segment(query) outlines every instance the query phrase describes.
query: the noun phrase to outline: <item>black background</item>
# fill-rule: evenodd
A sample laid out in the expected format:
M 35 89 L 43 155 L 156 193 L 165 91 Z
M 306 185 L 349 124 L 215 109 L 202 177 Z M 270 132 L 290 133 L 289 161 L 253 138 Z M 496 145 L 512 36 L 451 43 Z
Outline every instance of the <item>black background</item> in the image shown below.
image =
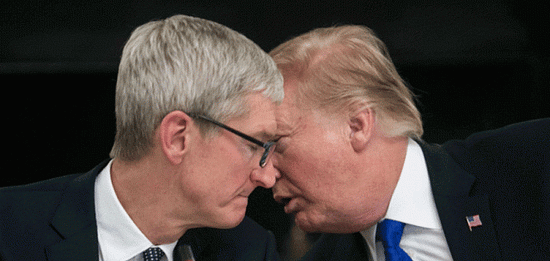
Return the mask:
M 87 171 L 107 157 L 115 134 L 114 91 L 118 62 L 123 45 L 134 28 L 149 21 L 181 13 L 216 21 L 242 33 L 268 51 L 289 38 L 316 28 L 340 24 L 361 24 L 371 27 L 387 45 L 400 73 L 419 97 L 419 105 L 425 124 L 425 141 L 440 142 L 453 138 L 463 138 L 473 132 L 500 127 L 515 122 L 550 116 L 549 97 L 550 42 L 546 38 L 549 27 L 548 7 L 542 6 L 540 1 L 501 0 L 411 1 L 299 1 L 293 0 L 271 1 L 146 1 L 2 0 L 0 12 L 0 81 L 4 92 L 2 104 L 5 154 L 0 186 L 17 185 L 71 173 Z M 260 189 L 251 196 L 249 214 L 280 237 L 290 225 L 288 218 L 276 211 L 281 209 L 272 200 L 268 190 Z

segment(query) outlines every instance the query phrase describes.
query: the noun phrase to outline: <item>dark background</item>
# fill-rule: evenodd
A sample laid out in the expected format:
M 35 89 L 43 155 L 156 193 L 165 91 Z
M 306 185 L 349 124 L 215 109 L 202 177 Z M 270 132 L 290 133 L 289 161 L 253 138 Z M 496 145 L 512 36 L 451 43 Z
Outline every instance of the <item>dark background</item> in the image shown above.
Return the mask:
M 289 38 L 316 28 L 340 24 L 361 24 L 371 27 L 388 46 L 398 70 L 419 97 L 419 106 L 425 122 L 425 141 L 440 142 L 453 138 L 463 138 L 474 132 L 503 126 L 515 122 L 550 116 L 549 97 L 550 42 L 546 39 L 549 28 L 548 6 L 541 6 L 542 1 L 508 0 L 400 1 L 301 1 L 297 0 L 227 1 L 148 1 L 2 0 L 0 12 L 0 80 L 4 92 L 2 106 L 5 135 L 4 173 L 0 180 L 0 186 L 22 184 L 70 173 L 87 171 L 107 157 L 115 134 L 114 91 L 118 63 L 123 45 L 134 28 L 151 20 L 164 18 L 178 13 L 196 16 L 221 23 L 242 33 L 268 51 Z M 289 219 L 272 209 L 281 210 L 271 199 L 269 190 L 258 189 L 251 198 L 249 214 L 280 237 L 289 226 Z

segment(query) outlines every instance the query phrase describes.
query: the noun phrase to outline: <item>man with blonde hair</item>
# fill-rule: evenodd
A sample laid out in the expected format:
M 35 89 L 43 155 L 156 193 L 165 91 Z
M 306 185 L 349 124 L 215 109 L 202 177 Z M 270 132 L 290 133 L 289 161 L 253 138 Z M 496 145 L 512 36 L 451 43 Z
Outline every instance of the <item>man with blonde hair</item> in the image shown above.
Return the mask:
M 180 15 L 148 23 L 139 27 L 133 32 L 124 48 L 120 64 L 116 89 L 116 107 L 117 131 L 111 157 L 86 174 L 66 176 L 40 183 L 0 190 L 0 260 L 169 260 L 271 260 L 277 258 L 273 235 L 245 216 L 249 196 L 257 186 L 272 188 L 278 175 L 270 159 L 276 145 L 271 141 L 276 131 L 275 106 L 283 100 L 282 77 L 272 59 L 254 43 L 242 35 L 222 25 L 203 19 Z
M 363 26 L 346 25 L 316 29 L 283 43 L 270 52 L 284 78 L 285 100 L 277 109 L 278 143 L 273 165 L 281 174 L 273 189 L 275 200 L 285 204 L 285 212 L 293 214 L 298 227 L 308 232 L 325 232 L 303 259 L 311 260 L 540 260 L 549 256 L 550 232 L 548 228 L 550 208 L 549 180 L 550 176 L 550 119 L 522 123 L 492 131 L 476 134 L 463 141 L 451 141 L 441 145 L 429 144 L 421 140 L 423 130 L 420 114 L 414 105 L 414 97 L 397 72 L 385 46 L 370 29 Z

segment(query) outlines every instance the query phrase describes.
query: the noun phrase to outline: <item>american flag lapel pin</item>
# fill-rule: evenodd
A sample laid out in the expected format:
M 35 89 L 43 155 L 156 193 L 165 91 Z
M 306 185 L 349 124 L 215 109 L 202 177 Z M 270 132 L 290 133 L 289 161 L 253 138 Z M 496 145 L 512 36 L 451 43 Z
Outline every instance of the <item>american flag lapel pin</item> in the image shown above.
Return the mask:
M 466 218 L 469 228 L 469 229 L 471 232 L 473 227 L 478 227 L 482 225 L 482 223 L 480 219 L 479 215 L 474 215 L 472 216 L 467 216 Z

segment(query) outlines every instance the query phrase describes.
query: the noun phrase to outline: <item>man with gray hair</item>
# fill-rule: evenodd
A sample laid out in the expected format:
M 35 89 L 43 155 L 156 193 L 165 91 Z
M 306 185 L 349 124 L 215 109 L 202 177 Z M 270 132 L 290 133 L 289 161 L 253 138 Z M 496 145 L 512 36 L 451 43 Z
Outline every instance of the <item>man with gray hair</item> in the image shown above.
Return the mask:
M 178 15 L 159 21 L 153 21 L 139 27 L 133 32 L 124 49 L 120 64 L 116 89 L 116 109 L 117 131 L 111 157 L 86 174 L 65 176 L 44 182 L 0 190 L 0 260 L 192 260 L 192 252 L 198 260 L 276 260 L 274 236 L 245 216 L 249 196 L 257 186 L 272 188 L 278 175 L 270 159 L 276 144 L 272 140 L 276 131 L 275 106 L 283 100 L 282 77 L 272 59 L 255 44 L 241 34 L 214 22 L 187 16 Z
M 278 146 L 273 161 L 281 176 L 273 189 L 275 199 L 285 204 L 285 212 L 293 214 L 297 225 L 307 232 L 325 232 L 303 260 L 547 260 L 550 255 L 550 150 L 550 119 L 545 119 L 517 124 L 500 129 L 476 134 L 463 141 L 451 141 L 441 145 L 427 143 L 421 140 L 423 130 L 420 114 L 414 104 L 414 97 L 397 72 L 384 45 L 368 27 L 345 25 L 316 29 L 285 42 L 270 52 L 284 76 L 285 100 L 277 109 Z

